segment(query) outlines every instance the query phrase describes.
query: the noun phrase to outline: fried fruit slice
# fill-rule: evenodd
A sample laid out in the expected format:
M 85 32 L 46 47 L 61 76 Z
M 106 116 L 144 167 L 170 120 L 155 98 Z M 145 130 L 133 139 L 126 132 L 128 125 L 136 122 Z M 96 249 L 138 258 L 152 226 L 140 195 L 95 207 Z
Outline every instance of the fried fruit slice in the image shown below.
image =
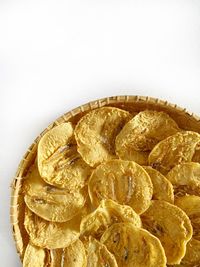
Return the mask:
M 70 192 L 65 189 L 55 187 L 44 182 L 40 176 L 38 170 L 36 163 L 32 167 L 24 182 L 23 189 L 25 195 L 24 199 L 27 206 L 36 214 L 44 219 L 51 221 L 59 222 L 63 222 L 67 221 L 71 219 L 80 212 L 85 203 L 87 196 L 87 188 L 78 189 L 74 192 Z
M 92 202 L 95 207 L 97 207 L 102 199 L 111 199 L 119 203 L 131 206 L 136 213 L 140 214 L 145 211 L 149 207 L 153 192 L 153 186 L 150 178 L 146 171 L 139 165 L 135 162 L 119 160 L 111 160 L 111 161 L 103 163 L 96 168 L 93 172 L 90 178 L 88 186 L 89 190 L 89 194 Z
M 175 204 L 183 210 L 189 217 L 193 227 L 193 238 L 200 241 L 200 198 L 199 196 L 191 195 L 187 195 L 189 196 L 184 196 L 177 199 L 175 203 Z
M 88 113 L 78 122 L 74 132 L 78 147 L 78 151 L 87 164 L 93 167 L 103 162 L 111 159 L 116 157 L 115 152 L 115 140 L 116 136 L 127 121 L 131 118 L 129 112 L 113 107 L 104 107 L 97 109 L 93 110 Z
M 143 227 L 146 229 L 158 238 L 159 238 L 164 248 L 167 259 L 167 264 L 179 264 L 184 256 L 185 255 L 186 247 L 187 242 L 191 239 L 192 235 L 192 226 L 188 217 L 185 212 L 176 206 L 164 201 L 158 200 L 153 200 L 151 205 L 147 211 L 141 216 Z
M 179 128 L 175 121 L 167 114 L 163 112 L 154 111 L 150 110 L 146 110 L 140 112 L 135 116 L 125 125 L 116 138 L 116 152 L 118 156 L 122 159 L 127 160 L 131 160 L 135 161 L 135 157 L 136 151 L 140 151 L 140 155 L 145 154 L 144 151 L 148 151 L 152 150 L 155 145 L 160 141 L 166 138 L 171 135 L 175 134 L 179 129 Z
M 91 237 L 89 241 L 89 244 L 87 250 L 87 267 L 118 267 L 116 260 L 113 254 L 111 254 L 108 250 L 105 245 L 104 245 L 98 241 Z
M 162 173 L 165 174 L 171 170 L 174 166 L 184 162 L 188 162 L 192 161 L 192 158 L 195 152 L 195 150 L 197 146 L 200 141 L 200 136 L 198 133 L 190 131 L 185 131 L 183 132 L 179 132 L 163 140 L 156 145 L 151 152 L 149 156 L 149 165 L 158 170 Z
M 41 176 L 47 183 L 63 188 L 67 188 L 68 190 L 72 189 L 79 187 L 79 188 L 84 186 L 86 181 L 90 174 L 90 168 L 82 159 L 77 151 L 76 145 L 73 134 L 73 128 L 71 123 L 64 123 L 55 127 L 50 130 L 43 136 L 39 142 L 38 147 L 38 164 L 39 172 Z
M 135 227 L 130 223 L 116 223 L 106 230 L 101 238 L 101 242 L 106 246 L 111 253 L 113 253 L 117 261 L 119 267 L 139 266 L 142 267 L 166 267 L 166 259 L 165 255 L 164 250 L 159 240 L 147 231 L 143 229 Z
M 162 200 L 166 201 L 170 203 L 174 203 L 174 196 L 173 187 L 170 181 L 165 178 L 167 177 L 164 176 L 158 171 L 149 166 L 143 166 L 143 167 L 150 177 L 153 185 L 153 199 L 158 200 Z
M 186 162 L 188 163 L 183 163 L 176 166 L 166 175 L 167 179 L 172 183 L 174 188 L 174 192 L 177 197 L 186 195 L 187 194 L 200 196 L 200 164 L 196 162 Z
M 78 239 L 79 235 L 79 229 L 80 221 L 79 217 L 76 217 L 68 222 L 62 223 L 49 222 L 39 217 L 33 213 L 27 208 L 26 207 L 25 214 L 25 218 L 24 225 L 27 232 L 29 234 L 30 240 L 33 244 L 42 248 L 54 249 L 66 247 Z
M 29 242 L 29 243 L 26 248 L 23 260 L 23 267 L 31 267 L 35 266 L 42 267 L 46 267 L 48 266 L 47 255 L 47 251 L 45 249 L 37 247 L 33 245 Z
M 80 229 L 81 235 L 89 235 L 93 236 L 97 238 L 101 238 L 100 237 L 106 229 L 114 223 L 121 222 L 130 222 L 137 227 L 141 227 L 141 220 L 138 214 L 134 212 L 132 208 L 129 206 L 125 205 L 121 205 L 109 199 L 101 201 L 99 206 L 95 211 L 84 217 L 83 218 L 80 225 Z
M 51 267 L 56 267 L 60 266 L 65 267 L 86 267 L 87 261 L 85 249 L 83 244 L 78 238 L 78 240 L 72 243 L 72 244 L 65 248 L 51 251 L 51 258 L 52 264 L 51 262 Z

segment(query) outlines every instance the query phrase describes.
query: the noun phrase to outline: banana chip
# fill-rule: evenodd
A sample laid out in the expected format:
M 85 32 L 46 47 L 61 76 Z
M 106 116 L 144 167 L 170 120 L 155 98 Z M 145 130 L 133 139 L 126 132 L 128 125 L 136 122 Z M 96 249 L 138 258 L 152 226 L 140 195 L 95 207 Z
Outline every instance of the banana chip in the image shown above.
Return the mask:
M 115 140 L 116 136 L 124 125 L 130 118 L 130 113 L 126 111 L 117 108 L 111 107 L 104 107 L 97 109 L 93 110 L 81 118 L 76 127 L 74 132 L 78 147 L 78 151 L 86 163 L 93 167 L 103 162 L 111 159 L 116 157 L 115 152 Z
M 88 186 L 90 198 L 94 206 L 97 207 L 102 199 L 111 199 L 119 203 L 131 206 L 136 213 L 140 214 L 144 212 L 149 207 L 153 192 L 153 186 L 150 178 L 146 171 L 140 166 L 135 162 L 119 160 L 111 160 L 111 161 L 103 163 L 96 168 L 93 172 L 90 178 Z
M 30 243 L 29 243 L 26 248 L 23 260 L 23 267 L 43 267 L 47 267 L 48 265 L 48 258 L 47 253 L 48 253 L 45 249 L 41 248 L 35 246 Z
M 29 235 L 31 243 L 42 248 L 53 249 L 61 248 L 66 247 L 68 246 L 79 238 L 79 229 L 80 221 L 79 217 L 76 217 L 68 222 L 62 223 L 49 222 L 39 217 L 33 213 L 27 208 L 26 207 L 25 214 L 25 218 L 24 225 L 26 230 Z
M 51 258 L 52 264 L 51 262 L 51 267 L 56 267 L 60 266 L 65 267 L 86 267 L 87 262 L 85 249 L 83 244 L 78 238 L 78 240 L 72 243 L 72 244 L 65 248 L 51 251 Z
M 192 195 L 196 195 L 200 196 L 200 164 L 195 162 L 186 162 L 188 163 L 183 163 L 174 167 L 166 176 L 169 181 L 173 184 L 174 188 L 174 192 L 177 197 L 183 196 L 187 194 Z
M 199 141 L 200 143 L 200 136 L 198 133 L 190 131 L 187 131 L 183 132 L 179 132 L 163 140 L 156 145 L 151 152 L 149 156 L 149 165 L 158 170 L 162 173 L 165 174 L 171 170 L 174 166 L 184 162 L 188 162 L 192 161 L 192 158 L 195 152 L 196 146 L 197 148 Z
M 176 206 L 164 201 L 157 200 L 153 200 L 151 205 L 147 211 L 141 216 L 143 227 L 146 229 L 158 238 L 159 238 L 164 248 L 167 259 L 167 264 L 179 264 L 184 256 L 185 255 L 187 242 L 191 239 L 192 235 L 192 226 L 190 221 L 188 217 L 185 212 Z
M 130 223 L 116 223 L 106 230 L 101 238 L 101 242 L 106 246 L 111 253 L 113 253 L 117 261 L 119 267 L 139 266 L 142 267 L 166 267 L 166 259 L 165 255 L 164 250 L 159 240 L 147 231 L 143 229 L 135 227 Z
M 118 156 L 122 159 L 127 160 L 131 160 L 135 161 L 140 164 L 147 164 L 142 162 L 146 158 L 148 154 L 143 151 L 150 151 L 158 142 L 179 131 L 179 128 L 175 121 L 167 114 L 163 112 L 154 111 L 150 110 L 146 110 L 140 112 L 135 116 L 125 125 L 116 138 L 116 152 Z
M 138 214 L 136 214 L 130 206 L 122 205 L 119 204 L 109 199 L 101 201 L 99 206 L 95 211 L 83 218 L 80 225 L 80 229 L 81 235 L 86 235 L 84 236 L 90 235 L 95 237 L 98 238 L 102 235 L 105 230 L 114 223 L 121 222 L 131 222 L 134 226 L 139 227 L 141 227 L 141 220 Z
M 80 188 L 84 186 L 91 172 L 89 166 L 83 161 L 81 157 L 77 151 L 76 145 L 73 134 L 73 128 L 71 123 L 63 123 L 53 128 L 46 133 L 41 139 L 38 146 L 38 164 L 39 172 L 42 178 L 48 183 L 62 188 L 66 188 L 69 190 L 73 190 L 78 187 Z
M 105 245 L 102 244 L 93 238 L 90 238 L 88 247 L 87 252 L 87 267 L 118 267 L 115 257 L 109 252 Z
M 42 218 L 50 221 L 59 222 L 64 222 L 69 220 L 73 218 L 77 214 L 81 211 L 82 207 L 84 206 L 87 195 L 87 189 L 85 188 L 75 190 L 73 193 L 61 188 L 57 188 L 51 185 L 45 183 L 39 174 L 38 170 L 37 165 L 33 165 L 28 175 L 25 180 L 23 187 L 23 191 L 25 192 L 25 197 L 24 197 L 26 205 L 35 213 Z
M 162 200 L 166 201 L 170 203 L 174 203 L 174 196 L 173 187 L 170 181 L 165 178 L 167 177 L 164 176 L 158 171 L 149 166 L 143 166 L 143 167 L 150 177 L 153 185 L 153 199 L 158 200 Z

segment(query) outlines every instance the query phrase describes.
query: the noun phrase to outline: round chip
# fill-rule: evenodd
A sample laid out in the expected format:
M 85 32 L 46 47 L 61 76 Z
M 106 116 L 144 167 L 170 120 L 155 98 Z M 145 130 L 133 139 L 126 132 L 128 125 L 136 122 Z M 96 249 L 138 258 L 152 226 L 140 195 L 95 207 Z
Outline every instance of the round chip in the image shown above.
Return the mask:
M 78 147 L 78 151 L 87 164 L 93 167 L 103 162 L 111 159 L 116 157 L 115 152 L 115 140 L 116 136 L 124 125 L 130 118 L 130 113 L 126 111 L 117 108 L 111 107 L 104 107 L 97 109 L 93 110 L 88 113 L 78 122 L 74 132 Z
M 24 199 L 27 206 L 35 213 L 42 218 L 50 221 L 59 222 L 64 222 L 69 220 L 73 218 L 77 214 L 81 211 L 82 207 L 84 206 L 87 195 L 87 188 L 78 189 L 73 192 L 69 192 L 68 190 L 55 187 L 45 183 L 39 174 L 38 170 L 37 165 L 33 165 L 28 175 L 25 180 L 23 187 L 23 192 L 24 190 L 25 195 Z
M 93 238 L 90 238 L 88 247 L 87 252 L 87 267 L 118 267 L 116 260 L 113 254 L 110 253 L 106 247 L 106 246 L 99 242 Z
M 195 150 L 197 146 L 200 141 L 200 136 L 198 133 L 190 131 L 185 131 L 183 132 L 179 132 L 163 140 L 156 145 L 151 152 L 149 156 L 149 165 L 158 170 L 164 174 L 165 174 L 171 170 L 174 166 L 184 162 L 188 162 L 192 161 L 192 158 L 195 152 Z
M 174 188 L 174 192 L 177 197 L 186 195 L 187 194 L 200 196 L 200 164 L 196 162 L 186 162 L 188 163 L 183 163 L 174 167 L 166 176 L 169 181 L 173 184 Z
M 135 227 L 130 223 L 116 223 L 106 230 L 101 238 L 101 242 L 106 246 L 111 253 L 113 253 L 117 261 L 119 267 L 133 266 L 148 267 L 166 267 L 166 259 L 163 247 L 158 239 L 152 235 L 147 231 L 143 229 Z
M 141 216 L 143 227 L 146 229 L 158 238 L 159 238 L 164 248 L 167 259 L 167 264 L 179 264 L 184 256 L 185 255 L 186 247 L 187 242 L 191 239 L 192 235 L 192 226 L 190 221 L 188 217 L 185 212 L 176 206 L 164 201 L 158 200 L 153 200 L 148 210 Z
M 164 176 L 158 171 L 149 166 L 143 166 L 143 167 L 150 177 L 153 185 L 153 199 L 156 200 L 162 200 L 166 201 L 170 203 L 174 203 L 174 196 L 173 187 L 170 181 L 165 178 L 167 177 Z
M 26 208 L 25 212 L 25 216 L 24 225 L 26 230 L 29 235 L 31 243 L 42 248 L 54 249 L 66 247 L 68 246 L 79 238 L 79 233 L 80 217 L 75 217 L 71 220 L 67 222 L 63 223 L 61 223 L 49 222 L 39 217 L 33 213 L 27 208 Z
M 135 161 L 137 157 L 137 155 L 141 155 L 140 158 L 148 154 L 143 151 L 149 151 L 160 141 L 171 135 L 175 134 L 179 129 L 179 128 L 175 121 L 167 114 L 163 112 L 154 111 L 150 110 L 146 110 L 140 112 L 135 116 L 125 125 L 116 138 L 116 152 L 118 156 L 122 159 L 127 160 L 131 160 Z M 141 165 L 141 162 L 136 161 L 137 162 Z
M 153 192 L 153 186 L 150 178 L 146 171 L 139 165 L 135 162 L 118 160 L 111 160 L 111 161 L 103 163 L 96 168 L 93 172 L 90 178 L 88 186 L 89 190 L 89 195 L 94 206 L 97 207 L 102 199 L 112 199 L 120 204 L 127 205 L 131 206 L 136 213 L 140 214 L 144 212 L 149 207 Z
M 131 222 L 134 226 L 139 227 L 141 227 L 141 220 L 138 214 L 136 214 L 130 206 L 125 205 L 121 205 L 109 199 L 101 201 L 99 206 L 95 211 L 84 217 L 83 218 L 80 225 L 80 229 L 81 235 L 89 235 L 93 236 L 97 238 L 101 238 L 100 237 L 106 229 L 114 223 L 121 222 Z
M 52 264 L 51 262 L 51 267 L 56 267 L 60 266 L 65 267 L 86 267 L 87 262 L 85 249 L 83 244 L 78 238 L 78 240 L 74 242 L 66 248 L 54 250 L 51 251 L 51 258 Z
M 42 248 L 37 247 L 33 245 L 29 242 L 29 243 L 26 248 L 23 260 L 23 267 L 31 267 L 36 266 L 43 267 L 47 267 L 49 262 L 48 261 L 47 250 L 46 250 Z
M 69 190 L 73 190 L 78 187 L 80 188 L 84 186 L 87 179 L 91 173 L 90 168 L 82 159 L 77 150 L 76 145 L 73 134 L 73 128 L 71 123 L 64 123 L 55 127 L 50 130 L 43 136 L 39 142 L 38 147 L 38 164 L 39 172 L 42 178 L 48 183 L 62 188 L 66 188 Z

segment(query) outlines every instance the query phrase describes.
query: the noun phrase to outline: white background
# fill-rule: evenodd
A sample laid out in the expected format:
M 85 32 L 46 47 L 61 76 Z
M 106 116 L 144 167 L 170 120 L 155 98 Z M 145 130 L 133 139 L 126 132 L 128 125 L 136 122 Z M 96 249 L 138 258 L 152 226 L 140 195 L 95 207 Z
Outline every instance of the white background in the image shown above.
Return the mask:
M 171 0 L 162 1 L 140 0 L 136 1 L 120 0 L 54 0 L 36 0 L 32 1 L 24 0 L 0 0 L 0 145 L 0 267 L 14 267 L 21 266 L 14 247 L 9 220 L 9 201 L 10 190 L 9 186 L 18 164 L 24 153 L 33 140 L 47 125 L 65 112 L 84 103 L 104 96 L 128 94 L 153 96 L 167 100 L 187 108 L 200 116 L 200 0 Z

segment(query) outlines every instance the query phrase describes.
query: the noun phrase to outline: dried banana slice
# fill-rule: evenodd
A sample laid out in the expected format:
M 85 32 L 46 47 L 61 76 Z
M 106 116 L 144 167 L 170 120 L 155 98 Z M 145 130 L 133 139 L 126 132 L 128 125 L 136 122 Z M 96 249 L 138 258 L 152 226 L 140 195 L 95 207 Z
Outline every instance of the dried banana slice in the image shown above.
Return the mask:
M 90 235 L 95 237 L 98 238 L 102 235 L 105 230 L 114 223 L 121 222 L 131 222 L 134 226 L 139 227 L 141 227 L 141 220 L 138 214 L 136 214 L 130 206 L 125 205 L 121 205 L 109 199 L 101 201 L 99 206 L 95 211 L 88 215 L 84 217 L 83 218 L 80 225 L 80 229 L 81 235 Z
M 79 238 L 79 231 L 80 219 L 79 217 L 75 217 L 71 220 L 67 222 L 63 223 L 61 223 L 49 222 L 39 217 L 33 213 L 27 208 L 26 207 L 25 214 L 25 218 L 24 225 L 26 230 L 29 235 L 31 243 L 42 248 L 54 249 L 66 247 L 68 246 Z
M 136 213 L 140 214 L 145 211 L 149 207 L 153 192 L 153 186 L 150 178 L 146 171 L 139 165 L 135 162 L 119 160 L 111 160 L 100 165 L 94 170 L 90 178 L 88 186 L 90 198 L 94 206 L 97 207 L 102 199 L 111 199 L 121 204 L 125 204 L 131 206 Z
M 115 158 L 115 138 L 116 136 L 127 121 L 131 118 L 129 112 L 113 107 L 104 107 L 97 109 L 93 110 L 81 118 L 76 127 L 74 132 L 78 147 L 78 151 L 87 164 L 93 167 L 105 161 Z
M 78 187 L 80 188 L 84 186 L 87 179 L 91 173 L 90 168 L 82 159 L 77 151 L 76 145 L 73 134 L 73 128 L 71 123 L 64 123 L 55 127 L 50 130 L 43 136 L 39 142 L 38 147 L 38 164 L 39 172 L 41 176 L 47 183 L 63 188 L 67 188 L 68 190 L 72 190 Z
M 52 264 L 51 262 L 51 267 L 56 267 L 60 266 L 65 267 L 86 267 L 87 261 L 85 249 L 83 244 L 78 238 L 78 240 L 72 243 L 72 244 L 65 248 L 51 251 L 51 258 Z
M 90 238 L 88 247 L 87 252 L 87 267 L 118 267 L 116 260 L 113 254 L 110 253 L 106 247 L 106 246 L 99 242 L 93 238 Z
M 170 203 L 174 203 L 174 196 L 173 187 L 170 181 L 165 178 L 167 177 L 164 176 L 158 171 L 149 166 L 143 166 L 143 167 L 150 177 L 153 185 L 153 199 L 158 200 L 162 200 L 166 201 Z
M 23 260 L 23 267 L 31 267 L 35 266 L 42 267 L 47 267 L 48 265 L 48 259 L 47 250 L 46 250 L 42 248 L 37 247 L 33 245 L 29 242 L 29 243 L 26 248 Z
M 148 210 L 141 216 L 143 227 L 146 229 L 158 238 L 159 238 L 164 248 L 167 259 L 167 264 L 179 264 L 184 256 L 185 255 L 186 247 L 187 242 L 191 239 L 192 235 L 192 226 L 188 217 L 185 212 L 176 206 L 164 201 L 158 200 L 153 200 Z
M 149 156 L 149 165 L 150 165 L 154 168 L 165 174 L 176 165 L 177 165 L 184 162 L 188 162 L 192 161 L 192 158 L 195 152 L 196 146 L 197 148 L 199 141 L 200 143 L 200 136 L 198 133 L 190 131 L 187 131 L 183 132 L 179 132 L 163 140 L 156 145 L 151 152 Z
M 175 121 L 167 114 L 163 112 L 154 111 L 150 110 L 146 110 L 140 112 L 135 116 L 125 125 L 116 138 L 116 152 L 118 156 L 122 159 L 127 160 L 131 160 L 135 161 L 136 155 L 140 153 L 141 157 L 148 155 L 143 151 L 150 151 L 158 142 L 179 131 L 179 128 Z M 136 161 L 140 164 L 140 162 Z
M 101 238 L 101 242 L 106 246 L 111 253 L 113 253 L 117 261 L 119 267 L 134 266 L 147 267 L 145 266 L 152 267 L 166 267 L 166 259 L 165 255 L 164 250 L 159 240 L 147 231 L 143 229 L 135 227 L 130 223 L 116 223 L 106 230 Z
M 166 175 L 167 179 L 173 184 L 174 188 L 174 192 L 177 197 L 186 195 L 187 194 L 200 196 L 200 164 L 195 162 L 186 162 L 188 163 L 183 163 L 176 166 Z
M 70 192 L 66 189 L 58 188 L 48 184 L 46 184 L 40 176 L 38 170 L 37 165 L 33 165 L 29 173 L 26 178 L 23 186 L 23 190 L 26 196 L 24 197 L 26 205 L 36 214 L 44 219 L 51 221 L 59 222 L 63 222 L 67 221 L 71 219 L 80 212 L 85 203 L 87 196 L 87 188 L 78 189 L 74 192 Z

